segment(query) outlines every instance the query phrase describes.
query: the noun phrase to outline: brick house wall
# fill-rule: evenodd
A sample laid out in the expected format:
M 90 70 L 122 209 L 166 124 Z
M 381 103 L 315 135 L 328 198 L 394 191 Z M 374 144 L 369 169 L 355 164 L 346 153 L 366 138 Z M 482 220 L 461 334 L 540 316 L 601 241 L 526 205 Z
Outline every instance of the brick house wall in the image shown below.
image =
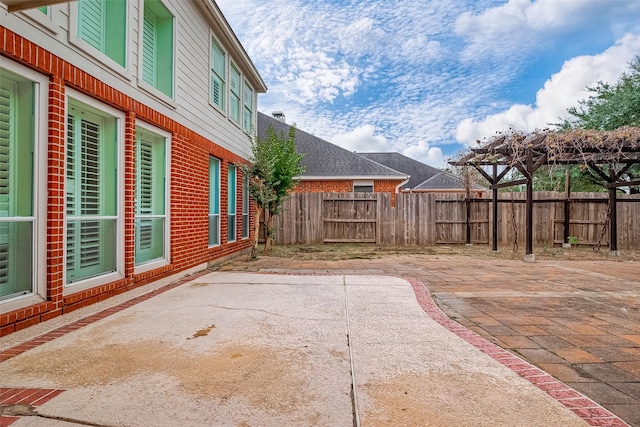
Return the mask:
M 354 181 L 346 179 L 340 180 L 303 180 L 294 188 L 293 192 L 305 193 L 324 192 L 352 192 Z M 374 180 L 374 191 L 376 192 L 391 193 L 391 201 L 393 207 L 395 204 L 395 196 L 397 187 L 404 181 L 402 180 Z
M 46 301 L 5 313 L 0 315 L 0 337 L 8 334 L 190 268 L 249 248 L 253 234 L 255 206 L 251 202 L 249 213 L 249 238 L 241 239 L 242 181 L 239 171 L 236 188 L 237 200 L 236 242 L 227 243 L 227 188 L 226 177 L 229 164 L 239 164 L 247 161 L 243 158 L 209 140 L 177 122 L 101 81 L 79 68 L 0 25 L 0 53 L 3 61 L 15 61 L 47 76 L 49 81 L 48 101 L 47 192 Z M 67 88 L 71 88 L 125 113 L 124 168 L 124 196 L 117 203 L 124 203 L 124 225 L 123 248 L 125 261 L 123 279 L 74 293 L 64 294 L 65 196 L 65 95 Z M 169 255 L 170 264 L 139 274 L 134 274 L 135 236 L 136 120 L 141 120 L 171 134 L 170 195 L 170 211 L 169 215 L 171 250 Z M 208 247 L 209 175 L 209 156 L 217 157 L 221 162 L 220 221 L 220 246 Z

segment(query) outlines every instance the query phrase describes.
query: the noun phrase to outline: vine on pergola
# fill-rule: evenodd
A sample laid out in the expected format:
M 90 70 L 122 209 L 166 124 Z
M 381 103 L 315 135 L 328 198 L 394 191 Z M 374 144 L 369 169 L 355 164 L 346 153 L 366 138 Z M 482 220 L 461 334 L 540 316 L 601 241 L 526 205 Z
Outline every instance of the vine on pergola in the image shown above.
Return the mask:
M 623 127 L 610 131 L 574 129 L 562 131 L 541 130 L 526 134 L 514 131 L 499 133 L 490 141 L 479 147 L 470 149 L 469 153 L 457 160 L 449 163 L 454 166 L 472 166 L 492 185 L 494 203 L 497 198 L 497 189 L 526 184 L 527 200 L 527 212 L 526 255 L 532 255 L 532 230 L 533 176 L 538 169 L 545 165 L 585 165 L 605 181 L 605 187 L 609 192 L 609 210 L 611 214 L 611 250 L 617 252 L 616 207 L 616 189 L 620 187 L 640 186 L 640 179 L 627 179 L 624 174 L 635 164 L 640 164 L 640 127 Z M 506 182 L 500 182 L 513 167 L 523 175 L 524 179 Z M 497 228 L 494 223 L 494 250 L 498 249 L 495 235 Z M 493 166 L 492 174 L 483 169 L 483 166 Z M 500 165 L 506 167 L 498 174 Z

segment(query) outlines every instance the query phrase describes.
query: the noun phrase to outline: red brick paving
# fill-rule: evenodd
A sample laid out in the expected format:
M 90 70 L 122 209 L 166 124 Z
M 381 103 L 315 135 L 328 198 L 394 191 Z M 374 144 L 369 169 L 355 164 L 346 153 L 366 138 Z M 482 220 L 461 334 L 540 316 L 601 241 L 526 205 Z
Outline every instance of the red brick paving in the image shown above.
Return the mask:
M 55 389 L 23 388 L 10 388 L 0 387 L 0 406 L 20 404 L 30 405 L 36 408 L 52 399 L 62 393 L 65 390 Z M 21 418 L 16 416 L 0 415 L 0 427 L 9 426 Z

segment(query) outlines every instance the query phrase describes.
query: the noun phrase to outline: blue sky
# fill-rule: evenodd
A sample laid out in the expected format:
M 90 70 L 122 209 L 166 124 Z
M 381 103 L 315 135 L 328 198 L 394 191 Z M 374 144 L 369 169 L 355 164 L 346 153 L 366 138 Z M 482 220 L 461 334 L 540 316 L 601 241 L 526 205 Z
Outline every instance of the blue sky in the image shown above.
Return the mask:
M 615 82 L 635 55 L 640 55 L 640 0 L 350 0 L 216 0 L 220 8 L 270 89 L 258 99 L 258 109 L 264 113 L 283 110 L 289 123 L 350 150 L 366 152 L 394 151 L 438 167 L 459 150 L 509 128 L 526 131 L 542 128 L 566 115 L 566 109 L 588 95 L 584 89 L 598 81 Z

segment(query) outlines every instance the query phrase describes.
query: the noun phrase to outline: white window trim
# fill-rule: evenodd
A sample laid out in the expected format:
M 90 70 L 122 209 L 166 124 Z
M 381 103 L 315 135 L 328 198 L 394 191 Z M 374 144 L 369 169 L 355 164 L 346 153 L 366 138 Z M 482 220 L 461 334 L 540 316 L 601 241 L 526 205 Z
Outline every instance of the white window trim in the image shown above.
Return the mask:
M 229 73 L 228 96 L 229 109 L 228 110 L 228 120 L 233 124 L 240 129 L 242 129 L 243 117 L 244 112 L 243 95 L 244 74 L 242 72 L 239 66 L 233 61 L 229 59 L 229 67 L 228 65 Z M 231 91 L 230 76 L 232 64 L 239 73 L 239 83 L 240 87 L 239 102 L 239 122 L 236 122 L 232 119 L 231 114 L 230 101 L 231 103 Z
M 73 1 L 69 3 L 69 27 L 68 38 L 71 45 L 79 49 L 85 54 L 96 60 L 102 65 L 106 66 L 105 70 L 113 72 L 118 76 L 123 78 L 130 82 L 135 78 L 129 70 L 131 61 L 129 52 L 131 34 L 129 22 L 131 2 L 126 1 L 126 16 L 125 20 L 126 24 L 125 43 L 125 65 L 124 67 L 77 36 L 78 30 L 78 8 L 77 1 Z
M 1 63 L 3 68 L 34 82 L 34 100 L 36 104 L 34 110 L 35 135 L 34 148 L 34 187 L 33 191 L 34 203 L 33 213 L 35 217 L 33 232 L 33 276 L 34 284 L 32 293 L 5 300 L 0 304 L 0 313 L 4 313 L 46 301 L 47 295 L 47 278 L 46 274 L 47 266 L 47 199 L 48 137 L 48 78 L 26 67 L 7 59 Z
M 48 10 L 47 14 L 44 14 L 36 8 L 22 11 L 23 15 L 32 22 L 35 23 L 55 36 L 59 33 L 60 27 L 55 25 L 53 21 L 53 13 L 58 10 L 53 8 L 55 7 L 51 5 L 47 6 Z
M 372 187 L 372 191 L 375 192 L 374 180 L 353 180 L 353 186 L 352 188 L 355 193 L 355 187 L 358 186 L 370 186 Z
M 134 267 L 134 274 L 139 274 L 165 266 L 170 264 L 171 243 L 170 238 L 171 235 L 170 230 L 170 209 L 171 179 L 170 169 L 171 161 L 171 135 L 172 134 L 136 118 L 136 128 L 141 128 L 165 138 L 165 222 L 164 245 L 164 258 L 148 262 Z
M 219 163 L 218 164 L 218 182 L 219 186 L 218 193 L 218 228 L 217 232 L 218 236 L 218 243 L 212 245 L 208 245 L 208 248 L 212 248 L 221 246 L 222 242 L 221 229 L 221 225 L 222 219 L 221 214 L 222 186 L 222 180 L 221 182 L 222 174 L 222 159 L 211 155 L 209 155 L 209 159 L 212 158 L 216 159 Z M 207 214 L 207 220 L 209 220 L 210 215 L 212 215 L 210 211 Z M 210 193 L 208 197 L 211 197 Z
M 237 218 L 238 220 L 237 209 L 238 199 L 237 195 L 238 185 L 237 179 L 238 175 L 238 168 L 236 165 L 229 163 L 227 167 L 227 210 L 226 214 L 227 218 L 227 240 L 229 234 L 229 218 L 231 214 L 234 218 L 234 239 L 225 241 L 228 243 L 235 243 L 238 239 L 237 233 L 238 223 Z M 229 183 L 230 183 L 228 170 L 230 166 L 234 166 L 234 178 L 235 190 L 233 194 L 234 200 L 234 211 L 235 212 L 231 213 L 229 209 L 229 195 L 231 194 L 229 190 Z
M 172 42 L 173 40 L 172 51 L 173 56 L 172 65 L 172 90 L 173 98 L 167 95 L 144 81 L 142 74 L 143 70 L 142 66 L 143 46 L 142 37 L 143 39 L 144 13 L 144 0 L 140 0 L 138 11 L 138 46 L 137 81 L 138 87 L 173 109 L 177 109 L 178 105 L 175 101 L 176 97 L 176 73 L 177 69 L 176 64 L 176 51 L 177 47 L 176 40 L 176 12 L 170 8 L 171 2 L 162 2 L 162 4 L 173 17 L 173 33 Z
M 245 174 L 241 173 L 242 179 L 243 190 L 242 191 L 242 204 L 241 223 L 241 240 L 245 240 L 250 238 L 251 234 L 250 220 L 251 216 L 250 211 L 250 199 L 251 197 L 248 188 L 249 182 L 248 178 Z M 245 214 L 247 217 L 247 235 L 246 237 L 242 235 L 242 224 Z M 244 196 L 246 190 L 246 200 Z M 245 212 L 245 206 L 246 208 L 246 215 Z
M 257 131 L 257 94 L 256 90 L 250 82 L 246 78 L 242 82 L 242 87 L 241 106 L 242 110 L 241 117 L 242 127 L 241 125 L 242 130 L 246 135 L 253 136 Z M 245 114 L 244 105 L 244 85 L 249 86 L 252 90 L 252 112 L 251 129 L 249 130 L 244 129 L 244 112 Z
M 208 46 L 209 51 L 208 74 L 207 72 L 209 91 L 208 102 L 214 109 L 228 118 L 228 107 L 229 99 L 228 95 L 229 87 L 229 55 L 220 41 L 218 37 L 216 37 L 213 31 L 210 31 Z M 223 101 L 224 108 L 220 108 L 219 106 L 212 102 L 212 91 L 211 78 L 213 57 L 212 56 L 212 40 L 215 40 L 225 56 L 225 62 L 224 66 L 225 72 L 225 78 L 224 83 L 227 89 L 223 91 L 223 95 L 225 98 Z
M 121 111 L 100 102 L 71 88 L 67 88 L 65 100 L 65 132 L 64 139 L 66 148 L 67 134 L 66 118 L 68 117 L 70 99 L 89 106 L 105 114 L 116 118 L 117 152 L 117 192 L 116 245 L 116 271 L 74 282 L 69 284 L 66 279 L 66 268 L 63 268 L 63 295 L 69 295 L 124 278 L 124 217 L 125 203 L 124 168 L 125 114 Z M 66 210 L 64 214 L 64 228 L 63 261 L 66 265 L 66 217 Z M 63 193 L 66 198 L 66 189 Z

